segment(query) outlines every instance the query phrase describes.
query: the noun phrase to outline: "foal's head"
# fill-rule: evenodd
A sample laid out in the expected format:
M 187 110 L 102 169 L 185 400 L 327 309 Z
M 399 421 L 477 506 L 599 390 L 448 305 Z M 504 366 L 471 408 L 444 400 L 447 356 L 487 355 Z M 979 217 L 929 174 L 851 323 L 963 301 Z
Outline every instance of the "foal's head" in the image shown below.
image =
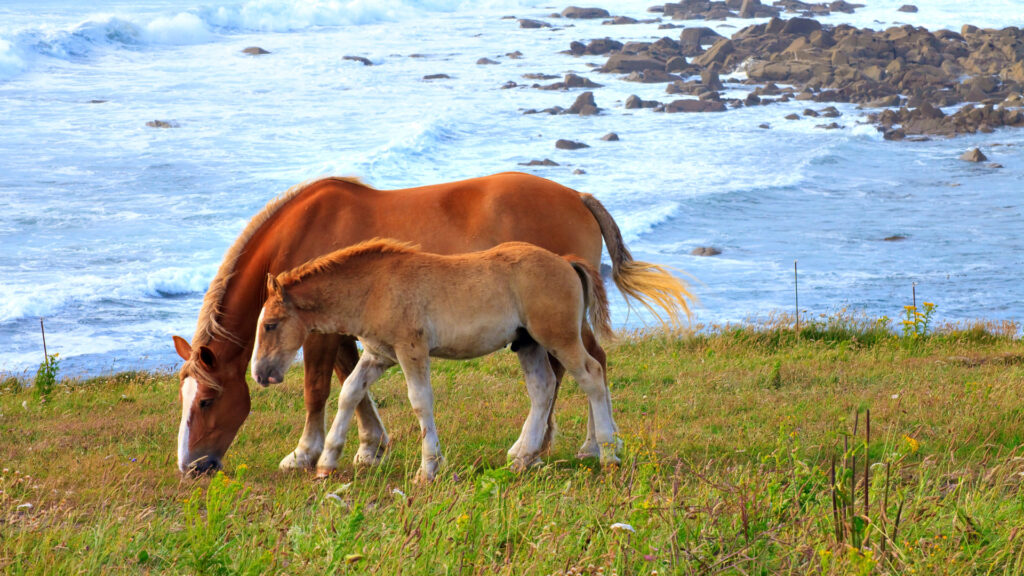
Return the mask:
M 309 328 L 283 286 L 273 275 L 268 275 L 267 291 L 268 295 L 259 317 L 251 366 L 253 379 L 263 386 L 282 382 L 286 371 L 309 332 Z

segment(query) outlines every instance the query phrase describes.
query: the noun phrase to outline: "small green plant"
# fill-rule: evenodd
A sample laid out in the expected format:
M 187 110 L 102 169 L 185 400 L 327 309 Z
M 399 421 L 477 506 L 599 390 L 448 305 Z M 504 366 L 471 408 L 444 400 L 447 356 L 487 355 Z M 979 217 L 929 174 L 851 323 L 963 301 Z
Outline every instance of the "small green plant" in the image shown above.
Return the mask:
M 236 469 L 236 479 L 232 479 L 220 471 L 211 479 L 204 499 L 201 488 L 197 487 L 184 503 L 185 531 L 188 555 L 187 562 L 197 573 L 227 573 L 230 556 L 226 549 L 232 541 L 228 532 L 230 520 L 237 514 L 240 505 L 250 490 L 242 481 L 247 468 L 244 464 Z M 201 504 L 205 504 L 205 515 L 201 509 Z
M 904 306 L 905 317 L 902 323 L 903 338 L 914 339 L 922 338 L 927 335 L 936 306 L 934 303 L 924 302 L 922 306 L 922 311 L 913 305 Z
M 53 391 L 56 386 L 59 367 L 59 354 L 55 353 L 46 356 L 46 360 L 40 365 L 35 378 L 35 393 L 37 397 L 45 398 Z

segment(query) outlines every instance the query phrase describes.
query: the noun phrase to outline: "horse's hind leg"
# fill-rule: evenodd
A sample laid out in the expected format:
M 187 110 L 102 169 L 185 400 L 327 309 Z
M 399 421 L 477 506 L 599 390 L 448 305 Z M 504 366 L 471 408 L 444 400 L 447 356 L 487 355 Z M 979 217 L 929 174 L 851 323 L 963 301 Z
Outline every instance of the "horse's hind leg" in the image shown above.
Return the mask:
M 358 405 L 366 398 L 368 386 L 378 379 L 393 362 L 377 357 L 371 353 L 365 351 L 352 372 L 343 383 L 339 396 L 337 413 L 331 428 L 326 437 L 324 448 L 317 462 L 317 472 L 319 476 L 326 476 L 336 469 L 338 462 L 353 415 Z
M 544 446 L 546 438 L 550 443 L 550 431 L 553 425 L 551 419 L 555 390 L 557 385 L 547 352 L 534 341 L 517 349 L 517 354 L 522 368 L 531 404 L 531 408 L 524 425 L 519 439 L 508 454 L 514 470 L 521 471 L 540 461 L 539 456 Z

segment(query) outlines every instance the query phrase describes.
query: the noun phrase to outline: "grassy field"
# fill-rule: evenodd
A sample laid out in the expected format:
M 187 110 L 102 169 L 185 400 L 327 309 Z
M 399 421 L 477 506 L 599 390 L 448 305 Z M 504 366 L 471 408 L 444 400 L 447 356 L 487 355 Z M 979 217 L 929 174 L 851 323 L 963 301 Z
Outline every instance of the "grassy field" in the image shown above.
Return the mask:
M 373 389 L 394 444 L 383 465 L 370 471 L 351 468 L 352 435 L 340 475 L 326 481 L 277 471 L 277 461 L 294 447 L 303 419 L 300 371 L 292 370 L 285 385 L 253 391 L 253 411 L 227 456 L 225 475 L 182 480 L 174 467 L 179 385 L 176 376 L 132 373 L 84 381 L 63 381 L 44 399 L 17 381 L 5 381 L 0 396 L 0 572 L 6 574 L 335 574 L 1024 574 L 1024 348 L 1019 338 L 980 328 L 944 331 L 923 337 L 893 334 L 869 322 L 832 318 L 804 326 L 800 334 L 778 327 L 721 328 L 698 336 L 631 335 L 608 347 L 615 414 L 625 440 L 622 466 L 612 471 L 574 458 L 586 426 L 585 398 L 571 380 L 563 386 L 557 407 L 559 433 L 544 466 L 517 476 L 504 467 L 504 454 L 516 437 L 529 406 L 514 355 L 506 351 L 473 362 L 435 362 L 433 372 L 439 430 L 448 465 L 432 486 L 410 481 L 418 464 L 418 426 L 408 406 L 402 375 L 393 370 Z

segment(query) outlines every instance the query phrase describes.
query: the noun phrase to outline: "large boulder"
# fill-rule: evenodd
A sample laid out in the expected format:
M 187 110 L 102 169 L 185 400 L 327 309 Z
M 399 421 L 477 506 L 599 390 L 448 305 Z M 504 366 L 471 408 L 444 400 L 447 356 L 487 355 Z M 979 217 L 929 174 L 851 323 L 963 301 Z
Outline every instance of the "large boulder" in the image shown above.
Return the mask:
M 597 107 L 593 92 L 589 91 L 580 94 L 569 109 L 565 111 L 566 114 L 591 115 L 595 115 L 599 113 L 600 109 Z
M 605 18 L 610 17 L 610 13 L 606 9 L 591 7 L 581 7 L 571 6 L 564 9 L 561 14 L 564 18 L 583 19 Z
M 726 106 L 723 102 L 710 100 L 702 100 L 683 99 L 673 101 L 665 106 L 665 112 L 672 113 L 686 113 L 709 112 L 722 112 L 726 110 Z
M 650 57 L 628 55 L 619 53 L 611 55 L 600 71 L 604 72 L 627 73 L 636 71 L 641 72 L 652 69 L 665 69 L 665 63 Z

